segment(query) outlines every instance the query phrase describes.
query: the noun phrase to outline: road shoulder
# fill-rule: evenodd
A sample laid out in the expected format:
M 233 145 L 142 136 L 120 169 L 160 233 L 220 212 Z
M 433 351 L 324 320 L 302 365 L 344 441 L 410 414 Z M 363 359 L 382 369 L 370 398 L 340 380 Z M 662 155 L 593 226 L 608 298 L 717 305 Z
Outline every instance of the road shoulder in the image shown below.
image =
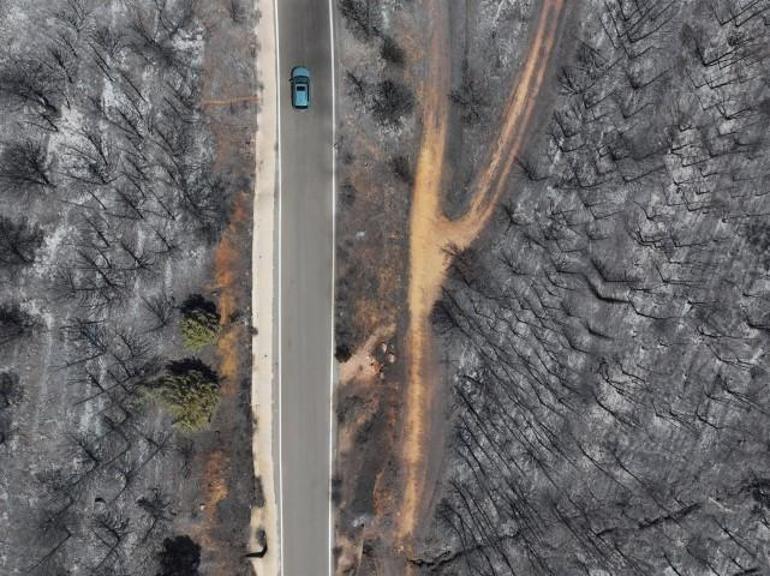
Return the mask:
M 252 509 L 252 550 L 262 549 L 256 535 L 263 529 L 267 539 L 267 552 L 263 557 L 253 559 L 252 564 L 256 574 L 270 576 L 279 574 L 280 542 L 279 536 L 276 479 L 274 464 L 274 434 L 276 354 L 274 330 L 275 322 L 275 247 L 277 144 L 277 119 L 274 8 L 273 0 L 260 0 L 258 4 L 259 13 L 256 34 L 259 45 L 256 66 L 261 99 L 256 137 L 256 168 L 254 210 L 253 217 L 254 227 L 252 251 L 252 323 L 255 328 L 252 341 L 252 414 L 254 422 L 253 455 L 255 477 L 261 480 L 263 506 Z

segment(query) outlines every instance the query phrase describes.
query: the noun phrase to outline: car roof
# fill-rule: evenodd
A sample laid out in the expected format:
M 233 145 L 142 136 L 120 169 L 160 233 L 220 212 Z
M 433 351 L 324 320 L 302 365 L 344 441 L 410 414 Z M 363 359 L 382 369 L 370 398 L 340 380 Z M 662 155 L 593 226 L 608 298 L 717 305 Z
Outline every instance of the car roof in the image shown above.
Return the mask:
M 308 91 L 306 87 L 302 86 L 303 90 L 296 86 L 293 93 L 295 104 L 297 106 L 308 106 L 309 102 L 308 95 Z
M 300 77 L 305 77 L 309 79 L 310 77 L 310 73 L 309 69 L 303 66 L 295 66 L 292 70 L 291 75 L 292 79 Z

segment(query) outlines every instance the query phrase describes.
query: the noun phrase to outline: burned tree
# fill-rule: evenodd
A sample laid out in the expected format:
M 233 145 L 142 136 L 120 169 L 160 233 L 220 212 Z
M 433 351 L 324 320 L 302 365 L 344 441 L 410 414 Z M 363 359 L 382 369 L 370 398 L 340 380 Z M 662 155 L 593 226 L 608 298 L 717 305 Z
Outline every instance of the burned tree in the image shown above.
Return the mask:
M 30 140 L 8 143 L 0 152 L 0 180 L 8 191 L 15 192 L 22 192 L 35 191 L 56 188 L 51 176 L 45 147 L 39 142 Z
M 31 125 L 47 132 L 54 132 L 59 131 L 56 122 L 60 116 L 61 108 L 61 102 L 64 92 L 61 78 L 52 68 L 33 58 L 25 57 L 14 57 L 0 69 L 0 100 L 8 103 L 13 110 L 29 110 Z
M 376 85 L 371 106 L 372 113 L 377 121 L 385 126 L 395 126 L 399 124 L 404 116 L 410 115 L 414 107 L 414 97 L 410 89 L 405 85 L 399 82 L 387 79 L 380 82 Z
M 370 41 L 377 33 L 376 19 L 378 11 L 378 2 L 375 0 L 340 0 L 339 5 L 339 10 L 346 24 L 354 35 L 364 41 Z
M 4 303 L 0 305 L 0 345 L 8 344 L 30 335 L 40 326 L 39 320 L 34 316 L 21 308 L 18 304 L 12 303 Z
M 197 576 L 200 559 L 201 547 L 188 536 L 184 535 L 164 539 L 163 544 L 163 548 L 159 555 L 161 571 L 157 576 Z
M 14 426 L 12 409 L 20 404 L 24 397 L 24 393 L 18 375 L 12 372 L 0 372 L 0 446 L 6 444 L 13 435 L 15 426 Z
M 26 218 L 16 220 L 0 215 L 0 264 L 9 267 L 13 267 L 32 264 L 35 260 L 36 254 L 43 242 L 43 231 L 37 224 L 29 224 Z
M 170 323 L 175 311 L 175 306 L 172 299 L 166 293 L 161 293 L 156 295 L 142 298 L 144 306 L 154 319 L 152 326 L 148 329 L 153 332 L 164 329 Z
M 404 51 L 392 37 L 387 35 L 383 37 L 380 53 L 383 59 L 396 66 L 403 66 L 406 60 L 406 57 Z
M 146 541 L 153 535 L 155 531 L 163 529 L 173 518 L 174 513 L 171 509 L 171 503 L 169 498 L 165 497 L 159 489 L 156 487 L 151 490 L 150 496 L 141 496 L 137 501 L 138 506 L 144 511 L 149 520 L 147 527 L 142 537 L 142 541 Z
M 19 377 L 16 373 L 10 372 L 0 372 L 0 410 L 6 410 L 18 404 L 23 398 L 23 390 L 21 386 Z

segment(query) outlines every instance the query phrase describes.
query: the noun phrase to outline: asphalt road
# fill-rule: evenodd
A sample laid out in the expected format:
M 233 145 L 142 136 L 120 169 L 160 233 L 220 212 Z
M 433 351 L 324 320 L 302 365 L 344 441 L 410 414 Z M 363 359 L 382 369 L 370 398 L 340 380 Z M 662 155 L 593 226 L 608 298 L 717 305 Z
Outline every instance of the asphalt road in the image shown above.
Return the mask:
M 330 501 L 330 388 L 332 345 L 333 212 L 333 90 L 329 4 L 327 0 L 277 0 L 277 15 L 279 47 L 280 117 L 280 310 L 280 455 L 282 558 L 282 576 L 326 576 L 329 572 L 331 552 L 329 535 Z M 289 80 L 291 67 L 304 65 L 311 70 L 311 108 L 300 112 L 291 108 Z

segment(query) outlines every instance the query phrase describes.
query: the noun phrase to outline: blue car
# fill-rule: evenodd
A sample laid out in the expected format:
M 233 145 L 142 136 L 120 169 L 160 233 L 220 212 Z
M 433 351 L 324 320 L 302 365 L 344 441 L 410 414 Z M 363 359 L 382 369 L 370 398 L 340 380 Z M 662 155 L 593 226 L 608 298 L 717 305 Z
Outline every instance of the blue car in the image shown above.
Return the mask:
M 310 107 L 310 72 L 306 67 L 300 66 L 295 66 L 291 72 L 291 80 L 292 106 L 296 109 L 306 109 Z

